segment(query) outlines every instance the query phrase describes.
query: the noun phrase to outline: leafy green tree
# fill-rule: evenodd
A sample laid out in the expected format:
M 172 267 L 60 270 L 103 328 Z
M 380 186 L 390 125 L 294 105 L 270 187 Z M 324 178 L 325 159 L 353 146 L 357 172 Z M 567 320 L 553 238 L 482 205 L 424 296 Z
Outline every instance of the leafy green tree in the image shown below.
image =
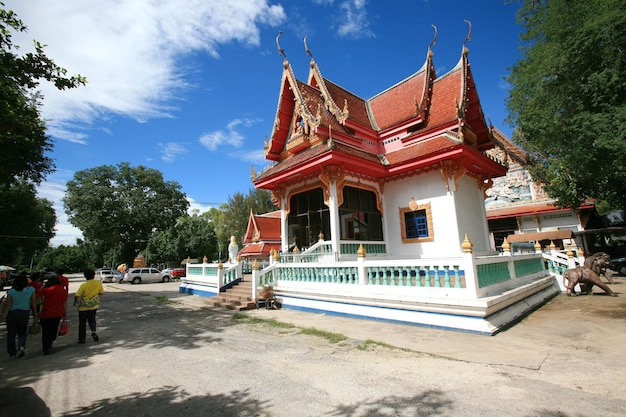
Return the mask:
M 56 271 L 63 270 L 67 272 L 79 272 L 89 268 L 94 269 L 103 265 L 93 244 L 79 240 L 77 245 L 69 246 L 61 245 L 57 247 L 46 249 L 38 258 L 34 270 L 41 270 L 50 269 Z
M 0 9 L 0 115 L 0 154 L 2 158 L 0 165 L 0 187 L 8 187 L 15 179 L 21 178 L 37 184 L 54 169 L 53 161 L 45 154 L 52 150 L 53 144 L 51 140 L 45 133 L 45 124 L 39 113 L 40 97 L 35 91 L 42 79 L 52 83 L 60 90 L 77 87 L 86 83 L 86 79 L 80 75 L 67 77 L 67 71 L 54 63 L 44 52 L 44 45 L 34 40 L 35 52 L 17 55 L 17 47 L 12 44 L 12 32 L 24 32 L 28 29 L 12 10 Z M 4 4 L 0 2 L 0 6 L 4 8 Z
M 36 90 L 42 80 L 49 81 L 61 90 L 86 84 L 86 79 L 80 75 L 67 77 L 67 71 L 57 65 L 44 54 L 44 45 L 34 41 L 34 52 L 18 55 L 18 48 L 12 44 L 13 33 L 28 31 L 26 27 L 13 11 L 4 9 L 4 3 L 0 3 L 0 191 L 0 243 L 0 258 L 2 262 L 28 267 L 35 254 L 47 246 L 49 241 L 54 235 L 55 215 L 51 205 L 47 200 L 37 198 L 32 184 L 39 184 L 54 168 L 52 159 L 46 155 L 53 147 L 53 141 L 45 134 L 45 124 L 40 115 L 41 96 Z
M 205 256 L 211 260 L 215 260 L 218 254 L 217 241 L 213 225 L 206 216 L 201 216 L 197 214 L 181 216 L 176 225 L 164 231 L 154 233 L 149 239 L 147 249 L 151 260 L 155 262 L 178 266 L 182 260 L 188 257 L 201 259 Z
M 223 224 L 216 228 L 216 233 L 222 245 L 222 249 L 226 248 L 229 244 L 231 235 L 235 237 L 241 248 L 241 242 L 245 234 L 251 209 L 254 214 L 262 214 L 276 209 L 272 201 L 271 195 L 268 191 L 259 189 L 250 189 L 247 195 L 238 192 L 233 195 L 228 197 L 228 202 L 219 209 L 223 211 Z
M 267 190 L 251 188 L 245 198 L 246 205 L 251 209 L 254 214 L 262 214 L 278 210 L 273 201 L 271 193 Z M 245 228 L 244 231 L 245 234 Z
M 100 243 L 107 248 L 120 247 L 120 260 L 131 265 L 134 258 L 140 251 L 146 248 L 148 240 L 154 232 L 163 231 L 175 225 L 178 219 L 185 214 L 189 204 L 181 188 L 180 184 L 174 181 L 165 181 L 160 171 L 140 166 L 133 168 L 127 163 L 121 163 L 116 166 L 101 166 L 76 172 L 73 179 L 67 183 L 67 191 L 63 200 L 65 209 L 71 224 L 80 229 L 87 240 Z
M 523 29 L 521 50 L 522 56 L 512 69 L 508 80 L 512 86 L 507 102 L 510 123 L 517 128 L 513 137 L 530 155 L 530 171 L 534 178 L 545 181 L 545 189 L 562 206 L 577 207 L 589 196 L 614 209 L 626 208 L 626 76 L 626 3 L 622 0 L 592 0 L 581 2 L 566 0 L 524 0 L 518 12 L 518 21 Z
M 223 260 L 223 254 L 227 254 L 227 248 L 229 244 L 229 240 L 231 235 L 229 232 L 229 226 L 227 223 L 227 214 L 228 204 L 223 204 L 218 208 L 212 208 L 208 211 L 202 214 L 213 226 L 216 238 L 217 254 L 218 259 Z
M 31 260 L 37 252 L 45 249 L 48 245 L 49 240 L 54 236 L 54 229 L 56 221 L 56 216 L 51 202 L 45 199 L 38 198 L 33 185 L 25 181 L 16 181 L 6 187 L 0 187 L 0 211 L 3 219 L 0 223 L 0 260 L 4 263 L 17 266 L 28 267 Z

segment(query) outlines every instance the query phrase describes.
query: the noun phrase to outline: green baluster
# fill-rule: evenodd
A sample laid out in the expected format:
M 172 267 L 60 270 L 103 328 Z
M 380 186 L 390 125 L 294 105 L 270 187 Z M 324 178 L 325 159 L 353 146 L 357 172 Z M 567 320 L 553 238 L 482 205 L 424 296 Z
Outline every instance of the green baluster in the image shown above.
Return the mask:
M 458 265 L 454 265 L 453 267 L 454 269 L 455 283 L 454 287 L 457 288 L 461 288 L 461 283 L 459 271 L 459 267 Z
M 387 267 L 383 267 L 383 285 L 388 286 L 389 284 L 388 269 Z
M 450 277 L 449 270 L 449 266 L 447 265 L 445 266 L 444 267 L 444 287 L 449 288 L 451 287 Z
M 434 266 L 434 286 L 437 287 L 441 287 L 441 285 L 439 273 L 439 266 Z
M 381 285 L 381 267 L 376 267 L 376 285 Z
M 372 268 L 370 267 L 371 268 L 367 268 L 368 280 L 368 285 L 373 285 L 374 283 L 372 272 Z
M 429 265 L 424 267 L 425 271 L 425 287 L 431 287 L 430 276 L 430 269 Z
M 419 266 L 415 268 L 415 272 L 416 276 L 415 281 L 415 285 L 416 287 L 420 287 L 422 286 L 421 279 L 421 270 Z

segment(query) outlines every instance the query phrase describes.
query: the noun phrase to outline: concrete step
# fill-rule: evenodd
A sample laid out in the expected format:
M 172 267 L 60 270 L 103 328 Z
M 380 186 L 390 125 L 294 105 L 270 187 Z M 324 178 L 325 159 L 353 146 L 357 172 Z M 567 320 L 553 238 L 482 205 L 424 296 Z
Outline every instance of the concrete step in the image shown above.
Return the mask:
M 252 286 L 251 282 L 247 281 L 244 281 L 215 296 L 209 298 L 206 302 L 206 304 L 214 307 L 223 308 L 240 311 L 245 310 L 256 309 L 256 304 L 251 296 Z

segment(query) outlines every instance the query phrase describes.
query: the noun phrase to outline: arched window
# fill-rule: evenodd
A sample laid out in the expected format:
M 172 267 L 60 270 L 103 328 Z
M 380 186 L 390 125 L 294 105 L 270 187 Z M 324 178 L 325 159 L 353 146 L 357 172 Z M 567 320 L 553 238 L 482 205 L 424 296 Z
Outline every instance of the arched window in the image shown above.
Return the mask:
M 382 217 L 377 208 L 376 201 L 376 196 L 374 192 L 357 188 L 347 186 L 343 188 L 343 203 L 339 210 L 341 234 L 341 240 L 379 241 L 383 241 Z
M 324 203 L 322 188 L 318 188 L 294 195 L 290 199 L 290 213 L 288 217 L 288 237 L 291 251 L 296 244 L 300 250 L 310 246 L 318 241 L 318 237 L 321 231 L 328 240 L 330 237 L 330 216 L 328 207 Z

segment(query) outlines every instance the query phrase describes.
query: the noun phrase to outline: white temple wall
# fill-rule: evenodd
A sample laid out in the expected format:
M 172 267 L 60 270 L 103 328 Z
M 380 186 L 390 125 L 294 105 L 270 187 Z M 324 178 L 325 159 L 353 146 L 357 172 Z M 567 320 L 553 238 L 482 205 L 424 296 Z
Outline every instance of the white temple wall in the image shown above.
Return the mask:
M 423 258 L 447 256 L 452 256 L 451 250 L 457 254 L 461 252 L 454 199 L 447 191 L 440 171 L 433 171 L 428 173 L 385 184 L 383 197 L 384 215 L 384 230 L 388 256 L 392 258 Z M 434 237 L 433 241 L 413 242 L 405 243 L 402 239 L 402 230 L 403 224 L 400 214 L 400 209 L 408 207 L 412 197 L 420 205 L 430 204 Z
M 465 176 L 459 180 L 459 189 L 453 192 L 458 222 L 458 227 L 459 245 L 463 241 L 466 233 L 473 244 L 473 250 L 476 252 L 483 252 L 492 251 L 490 241 L 483 194 L 478 188 L 476 178 Z

